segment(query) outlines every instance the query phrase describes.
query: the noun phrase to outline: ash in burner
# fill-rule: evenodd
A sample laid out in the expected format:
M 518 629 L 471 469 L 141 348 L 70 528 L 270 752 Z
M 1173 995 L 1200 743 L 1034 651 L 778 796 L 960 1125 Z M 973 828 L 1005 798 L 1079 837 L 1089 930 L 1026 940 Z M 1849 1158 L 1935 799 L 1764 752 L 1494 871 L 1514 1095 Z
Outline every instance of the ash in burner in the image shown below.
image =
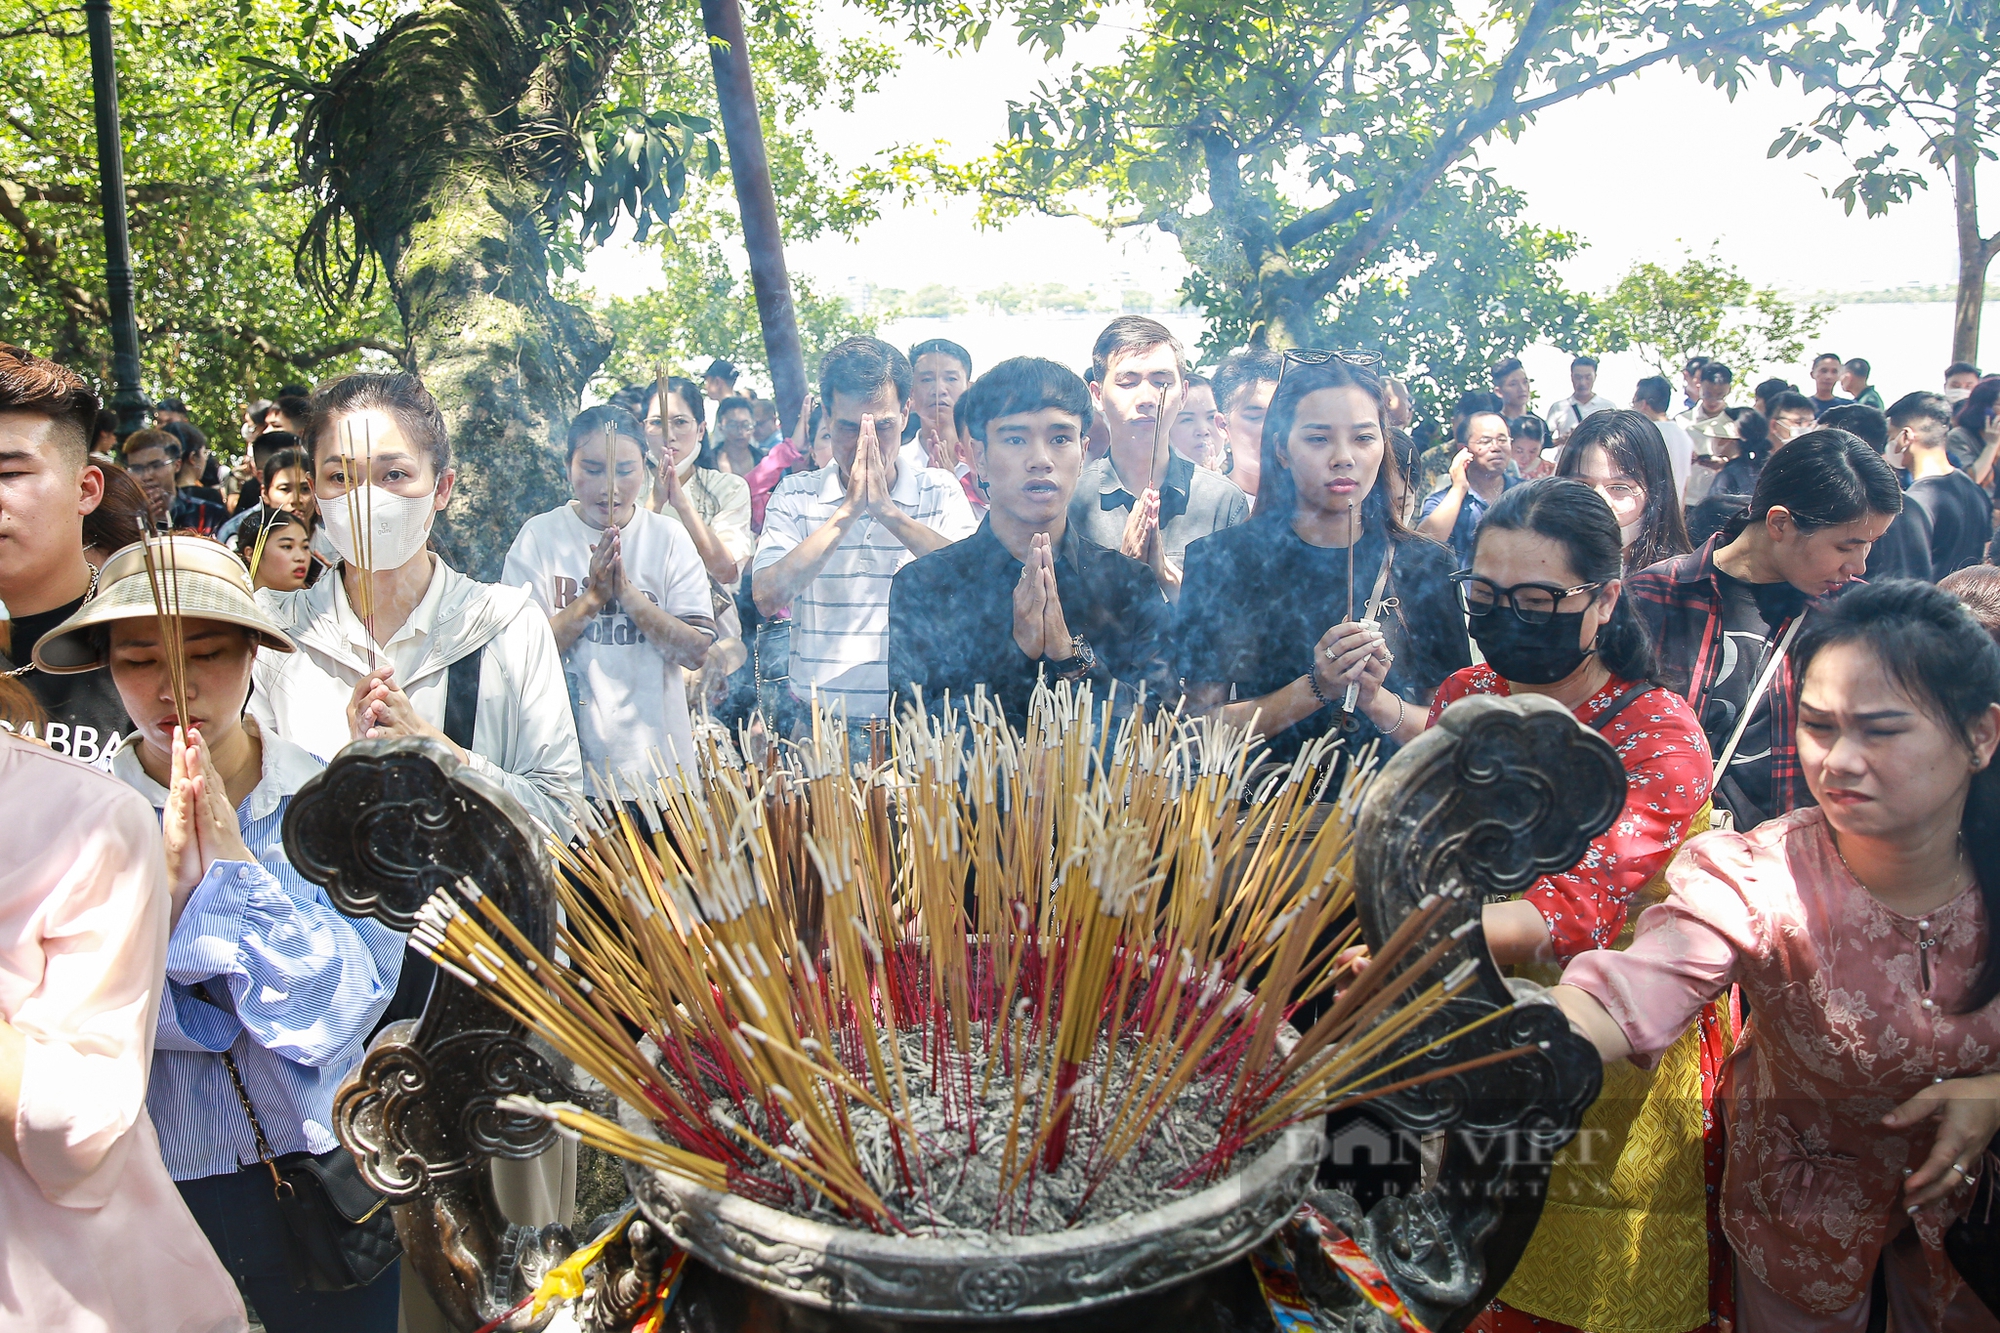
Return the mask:
M 868 1107 L 849 1106 L 850 1140 L 869 1183 L 913 1235 L 937 1238 L 1048 1233 L 1103 1223 L 1161 1206 L 1205 1188 L 1202 1162 L 1218 1145 L 1227 1089 L 1194 1080 L 1169 1104 L 1140 1145 L 1109 1167 L 1098 1150 L 1130 1085 L 1140 1043 L 1123 1041 L 1110 1062 L 1108 1096 L 1098 1097 L 1105 1071 L 1101 1050 L 1077 1085 L 1067 1153 L 1053 1172 L 1039 1161 L 1028 1171 L 1043 1102 L 1034 1075 L 1023 1077 L 1024 1103 L 1010 1154 L 1007 1130 L 1015 1118 L 1015 1085 L 1004 1066 L 987 1079 L 988 1057 L 976 1038 L 968 1062 L 949 1051 L 948 1088 L 935 1078 L 934 1051 L 915 1033 L 904 1033 L 899 1047 L 908 1091 L 908 1116 L 920 1148 L 909 1160 L 917 1185 L 905 1186 L 888 1118 Z M 858 1224 L 770 1163 L 757 1174 L 791 1193 L 790 1211 L 833 1226 Z M 715 1097 L 709 1108 L 719 1127 L 735 1118 L 735 1103 Z M 968 1085 L 975 1102 L 970 1133 L 965 1112 Z M 1003 1173 L 1023 1178 L 1010 1190 L 1002 1190 Z M 751 1126 L 763 1138 L 766 1125 Z

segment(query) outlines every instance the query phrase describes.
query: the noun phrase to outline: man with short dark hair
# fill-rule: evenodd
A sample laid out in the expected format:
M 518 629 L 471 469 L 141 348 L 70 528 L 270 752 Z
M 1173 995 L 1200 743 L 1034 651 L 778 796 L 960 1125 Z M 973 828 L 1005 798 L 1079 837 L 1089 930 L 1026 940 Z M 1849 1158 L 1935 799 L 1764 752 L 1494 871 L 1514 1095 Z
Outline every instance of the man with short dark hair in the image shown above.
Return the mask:
M 1447 482 L 1425 499 L 1416 531 L 1454 549 L 1461 569 L 1471 567 L 1478 523 L 1505 490 L 1521 483 L 1518 477 L 1509 475 L 1506 467 L 1512 433 L 1505 418 L 1494 412 L 1476 412 L 1466 421 L 1464 442 L 1450 466 Z
M 1573 358 L 1570 370 L 1571 394 L 1551 404 L 1544 416 L 1550 428 L 1552 438 L 1559 446 L 1586 417 L 1604 411 L 1615 410 L 1616 404 L 1610 399 L 1594 392 L 1599 363 L 1595 356 L 1579 355 Z
M 1463 393 L 1453 408 L 1444 440 L 1419 454 L 1414 470 L 1412 488 L 1419 498 L 1426 497 L 1439 487 L 1445 485 L 1455 459 L 1466 446 L 1468 425 L 1475 415 L 1486 413 L 1504 414 L 1499 395 L 1487 391 L 1474 390 Z
M 1700 396 L 1692 408 L 1682 413 L 1679 419 L 1689 435 L 1694 446 L 1693 464 L 1683 495 L 1685 504 L 1691 507 L 1705 499 L 1717 474 L 1727 461 L 1714 450 L 1715 439 L 1736 439 L 1736 427 L 1727 410 L 1727 401 L 1733 387 L 1733 371 L 1726 364 L 1710 358 L 1698 373 Z
M 794 698 L 807 704 L 816 697 L 843 707 L 850 725 L 889 715 L 888 608 L 891 579 L 906 563 L 966 536 L 977 526 L 961 487 L 950 472 L 902 467 L 896 448 L 908 415 L 914 376 L 902 352 L 876 338 L 854 337 L 828 351 L 820 366 L 820 398 L 831 425 L 834 460 L 824 468 L 784 478 L 771 495 L 753 564 L 752 591 L 757 610 L 768 617 L 789 604 L 792 611 L 789 681 Z
M 1648 376 L 1637 381 L 1632 407 L 1653 422 L 1660 433 L 1669 457 L 1676 495 L 1684 495 L 1690 475 L 1694 446 L 1691 438 L 1682 426 L 1668 417 L 1667 412 L 1672 400 L 1672 387 L 1663 376 Z
M 1170 611 L 1148 565 L 1087 540 L 1068 519 L 1068 507 L 1084 468 L 1084 438 L 1092 411 L 1088 389 L 1074 373 L 1052 361 L 1017 357 L 988 370 L 961 399 L 989 512 L 973 536 L 907 564 L 892 581 L 889 614 L 889 679 L 903 704 L 940 708 L 947 694 L 961 702 L 982 686 L 1017 724 L 1025 715 L 1038 680 L 1092 681 L 1097 699 L 1132 706 L 1142 688 L 1156 706 L 1174 690 Z
M 1963 471 L 1951 465 L 1946 439 L 1952 425 L 1952 413 L 1943 396 L 1919 391 L 1903 396 L 1887 413 L 1891 437 L 1886 456 L 1891 465 L 1906 468 L 1913 478 L 1905 493 L 1929 514 L 1931 522 L 1931 577 L 1938 580 L 1959 569 L 1982 562 L 1993 533 L 1992 497 Z
M 210 535 L 218 531 L 229 517 L 222 506 L 179 489 L 174 483 L 182 467 L 181 442 L 166 430 L 141 430 L 128 437 L 123 448 L 123 465 L 145 494 L 153 520 L 159 531 L 189 531 Z
M 96 572 L 84 555 L 83 520 L 103 501 L 104 473 L 88 456 L 101 404 L 83 379 L 56 363 L 11 345 L 0 344 L 0 601 L 9 617 L 0 644 L 0 672 L 12 676 L 33 695 L 46 720 L 33 733 L 53 749 L 109 771 L 111 755 L 131 726 L 108 672 L 53 676 L 32 666 L 32 652 L 43 636 L 75 613 L 96 584 Z
M 718 403 L 735 395 L 735 385 L 739 375 L 737 367 L 726 359 L 718 358 L 713 360 L 704 373 L 703 392 L 705 397 Z
M 1221 461 L 1217 470 L 1238 486 L 1253 503 L 1258 492 L 1261 475 L 1261 451 L 1263 424 L 1267 410 L 1283 371 L 1282 352 L 1245 348 L 1223 357 L 1211 379 L 1216 409 L 1216 424 Z
M 177 397 L 169 397 L 159 400 L 154 407 L 152 415 L 155 425 L 163 427 L 170 422 L 189 422 L 190 418 L 185 402 Z
M 936 338 L 915 344 L 908 355 L 913 369 L 913 411 L 917 427 L 911 439 L 903 445 L 903 460 L 914 467 L 940 467 L 964 477 L 970 466 L 959 458 L 953 408 L 972 380 L 972 357 L 962 346 L 948 339 Z
M 1969 362 L 1958 361 L 1952 363 L 1945 369 L 1942 396 L 1948 404 L 1955 405 L 1965 400 L 1982 377 L 1979 367 Z
M 1184 551 L 1190 542 L 1248 518 L 1249 504 L 1244 492 L 1221 477 L 1171 452 L 1166 431 L 1185 388 L 1183 348 L 1165 326 L 1145 316 L 1123 316 L 1108 323 L 1093 347 L 1093 404 L 1106 423 L 1110 438 L 1109 455 L 1086 466 L 1070 506 L 1070 520 L 1088 540 L 1147 562 L 1168 599 L 1178 597 Z
M 1786 389 L 1772 393 L 1768 399 L 1771 448 L 1773 452 L 1791 440 L 1813 429 L 1818 417 L 1818 410 L 1811 398 L 1794 390 Z
M 1845 405 L 1855 400 L 1836 395 L 1835 388 L 1844 372 L 1844 364 L 1839 356 L 1830 352 L 1821 352 L 1813 361 L 1810 374 L 1815 389 L 1810 399 L 1816 418 L 1832 408 Z
M 1490 372 L 1493 392 L 1500 397 L 1502 414 L 1510 421 L 1529 414 L 1532 388 L 1532 383 L 1519 357 L 1507 357 L 1494 365 Z
M 1931 550 L 1933 532 L 1929 514 L 1922 504 L 1905 503 L 1885 533 L 1871 546 L 1863 577 L 1870 582 L 1898 576 L 1928 581 L 1932 578 L 1933 560 Z M 1884 412 L 1857 402 L 1828 410 L 1819 420 L 1820 428 L 1844 430 L 1867 443 L 1887 459 L 1890 429 Z
M 311 409 L 310 400 L 302 396 L 285 396 L 276 400 L 264 415 L 263 429 L 269 431 L 285 431 L 301 439 L 306 437 Z
M 1871 364 L 1864 358 L 1847 359 L 1842 368 L 1839 384 L 1840 390 L 1855 402 L 1881 411 L 1884 405 L 1879 393 L 1870 382 L 1872 370 Z
M 783 433 L 776 400 L 758 397 L 752 399 L 753 414 L 755 422 L 754 437 L 760 460 L 783 441 Z
M 1683 391 L 1681 409 L 1681 415 L 1692 409 L 1700 399 L 1701 371 L 1711 362 L 1712 358 L 1702 355 L 1688 357 L 1683 367 Z
M 717 436 L 713 446 L 713 455 L 717 469 L 745 478 L 762 457 L 755 439 L 755 411 L 752 399 L 732 395 L 720 401 L 716 411 Z

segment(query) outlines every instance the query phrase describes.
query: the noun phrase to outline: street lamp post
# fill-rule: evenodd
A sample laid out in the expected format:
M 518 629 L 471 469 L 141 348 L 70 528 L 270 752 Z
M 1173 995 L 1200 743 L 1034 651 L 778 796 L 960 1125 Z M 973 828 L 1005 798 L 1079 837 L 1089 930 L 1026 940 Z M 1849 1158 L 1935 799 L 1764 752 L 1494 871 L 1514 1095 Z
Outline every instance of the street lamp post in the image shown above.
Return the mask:
M 807 383 L 769 169 L 738 0 L 702 0 L 702 15 L 710 49 L 731 173 L 743 226 L 759 320 L 781 422 L 789 438 L 804 424 L 796 418 Z
M 107 296 L 110 309 L 114 390 L 109 405 L 118 418 L 117 433 L 121 439 L 144 426 L 150 404 L 142 391 L 134 297 L 134 281 L 129 242 L 110 0 L 84 0 L 91 61 L 101 203 L 105 235 Z

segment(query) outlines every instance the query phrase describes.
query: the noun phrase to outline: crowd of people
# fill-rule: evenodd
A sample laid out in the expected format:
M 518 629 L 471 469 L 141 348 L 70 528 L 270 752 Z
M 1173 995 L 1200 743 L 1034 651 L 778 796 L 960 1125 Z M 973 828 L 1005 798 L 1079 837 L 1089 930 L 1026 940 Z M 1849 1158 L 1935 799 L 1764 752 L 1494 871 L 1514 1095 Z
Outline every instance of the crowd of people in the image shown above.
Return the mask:
M 122 442 L 77 374 L 17 348 L 0 347 L 0 782 L 11 817 L 0 834 L 0 1173 L 11 1257 L 0 1309 L 42 1328 L 235 1329 L 247 1298 L 272 1331 L 433 1326 L 395 1270 L 340 1291 L 302 1288 L 265 1163 L 286 1153 L 336 1157 L 331 1100 L 374 1032 L 428 985 L 387 927 L 344 917 L 286 862 L 281 833 L 290 796 L 354 740 L 429 736 L 558 829 L 576 792 L 696 772 L 697 743 L 780 747 L 830 708 L 865 759 L 879 720 L 983 693 L 1019 718 L 1040 682 L 1089 681 L 1117 709 L 1172 709 L 1257 730 L 1277 764 L 1331 732 L 1387 756 L 1469 695 L 1545 695 L 1611 743 L 1628 775 L 1625 809 L 1578 863 L 1483 913 L 1494 959 L 1548 992 L 1610 1063 L 1590 1128 L 1629 1146 L 1612 1167 L 1564 1158 L 1543 1221 L 1484 1329 L 1859 1330 L 1883 1307 L 1900 1330 L 1994 1330 L 1994 1275 L 1955 1272 L 1943 1239 L 1990 1178 L 2000 1114 L 2000 778 L 2000 569 L 1992 564 L 2000 381 L 1966 364 L 1884 406 L 1865 360 L 1815 357 L 1808 392 L 1775 378 L 1738 403 L 1732 367 L 1701 357 L 1613 402 L 1578 355 L 1566 394 L 1536 412 L 1523 363 L 1503 359 L 1434 426 L 1372 353 L 1240 350 L 1199 375 L 1165 326 L 1131 315 L 1106 326 L 1083 369 L 1024 356 L 979 371 L 959 344 L 851 338 L 827 351 L 791 434 L 726 364 L 623 389 L 575 416 L 563 440 L 573 499 L 522 524 L 493 583 L 451 568 L 429 541 L 457 481 L 445 418 L 417 378 L 358 372 L 245 409 L 243 459 L 225 469 L 172 400 Z M 515 1222 L 566 1221 L 573 1157 L 495 1176 Z M 140 534 L 169 546 L 180 628 L 164 638 L 154 606 L 160 572 Z

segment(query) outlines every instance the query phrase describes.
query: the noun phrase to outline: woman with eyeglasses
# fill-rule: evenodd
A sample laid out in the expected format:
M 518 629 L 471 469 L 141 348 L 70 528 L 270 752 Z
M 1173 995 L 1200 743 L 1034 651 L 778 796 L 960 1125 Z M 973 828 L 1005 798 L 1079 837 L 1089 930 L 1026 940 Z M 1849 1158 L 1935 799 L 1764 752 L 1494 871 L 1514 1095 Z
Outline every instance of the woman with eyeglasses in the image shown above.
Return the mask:
M 1647 887 L 1656 883 L 1678 847 L 1702 822 L 1711 771 L 1706 741 L 1685 702 L 1657 683 L 1651 645 L 1623 593 L 1620 524 L 1598 492 L 1576 479 L 1546 477 L 1503 494 L 1480 523 L 1471 568 L 1452 577 L 1485 663 L 1454 673 L 1437 692 L 1430 719 L 1468 695 L 1541 695 L 1555 700 L 1612 745 L 1628 775 L 1624 810 L 1572 869 L 1540 879 L 1515 900 L 1485 906 L 1482 925 L 1495 960 L 1552 984 L 1556 967 L 1582 952 L 1619 945 Z M 1536 1237 L 1481 1327 L 1495 1333 L 1555 1328 L 1693 1329 L 1707 1321 L 1702 1107 L 1724 1050 L 1712 1021 L 1706 1037 L 1690 1036 L 1654 1080 L 1628 1068 L 1611 1074 L 1574 1150 L 1559 1158 Z
M 1553 475 L 1580 479 L 1605 499 L 1618 523 L 1626 571 L 1635 572 L 1692 550 L 1673 478 L 1671 460 L 1657 425 L 1639 412 L 1621 409 L 1594 414 L 1576 428 L 1558 456 Z
M 1177 622 L 1189 707 L 1246 727 L 1254 719 L 1274 761 L 1289 762 L 1306 743 L 1337 728 L 1349 733 L 1348 753 L 1379 737 L 1393 745 L 1419 734 L 1431 695 L 1449 674 L 1470 662 L 1469 642 L 1447 578 L 1456 563 L 1450 549 L 1412 533 L 1391 506 L 1397 467 L 1376 370 L 1321 353 L 1287 353 L 1287 370 L 1273 395 L 1262 426 L 1259 502 L 1251 520 L 1195 541 L 1188 548 Z M 1349 685 L 1355 686 L 1352 713 L 1346 710 Z M 1301 355 L 1329 359 L 1300 364 Z

